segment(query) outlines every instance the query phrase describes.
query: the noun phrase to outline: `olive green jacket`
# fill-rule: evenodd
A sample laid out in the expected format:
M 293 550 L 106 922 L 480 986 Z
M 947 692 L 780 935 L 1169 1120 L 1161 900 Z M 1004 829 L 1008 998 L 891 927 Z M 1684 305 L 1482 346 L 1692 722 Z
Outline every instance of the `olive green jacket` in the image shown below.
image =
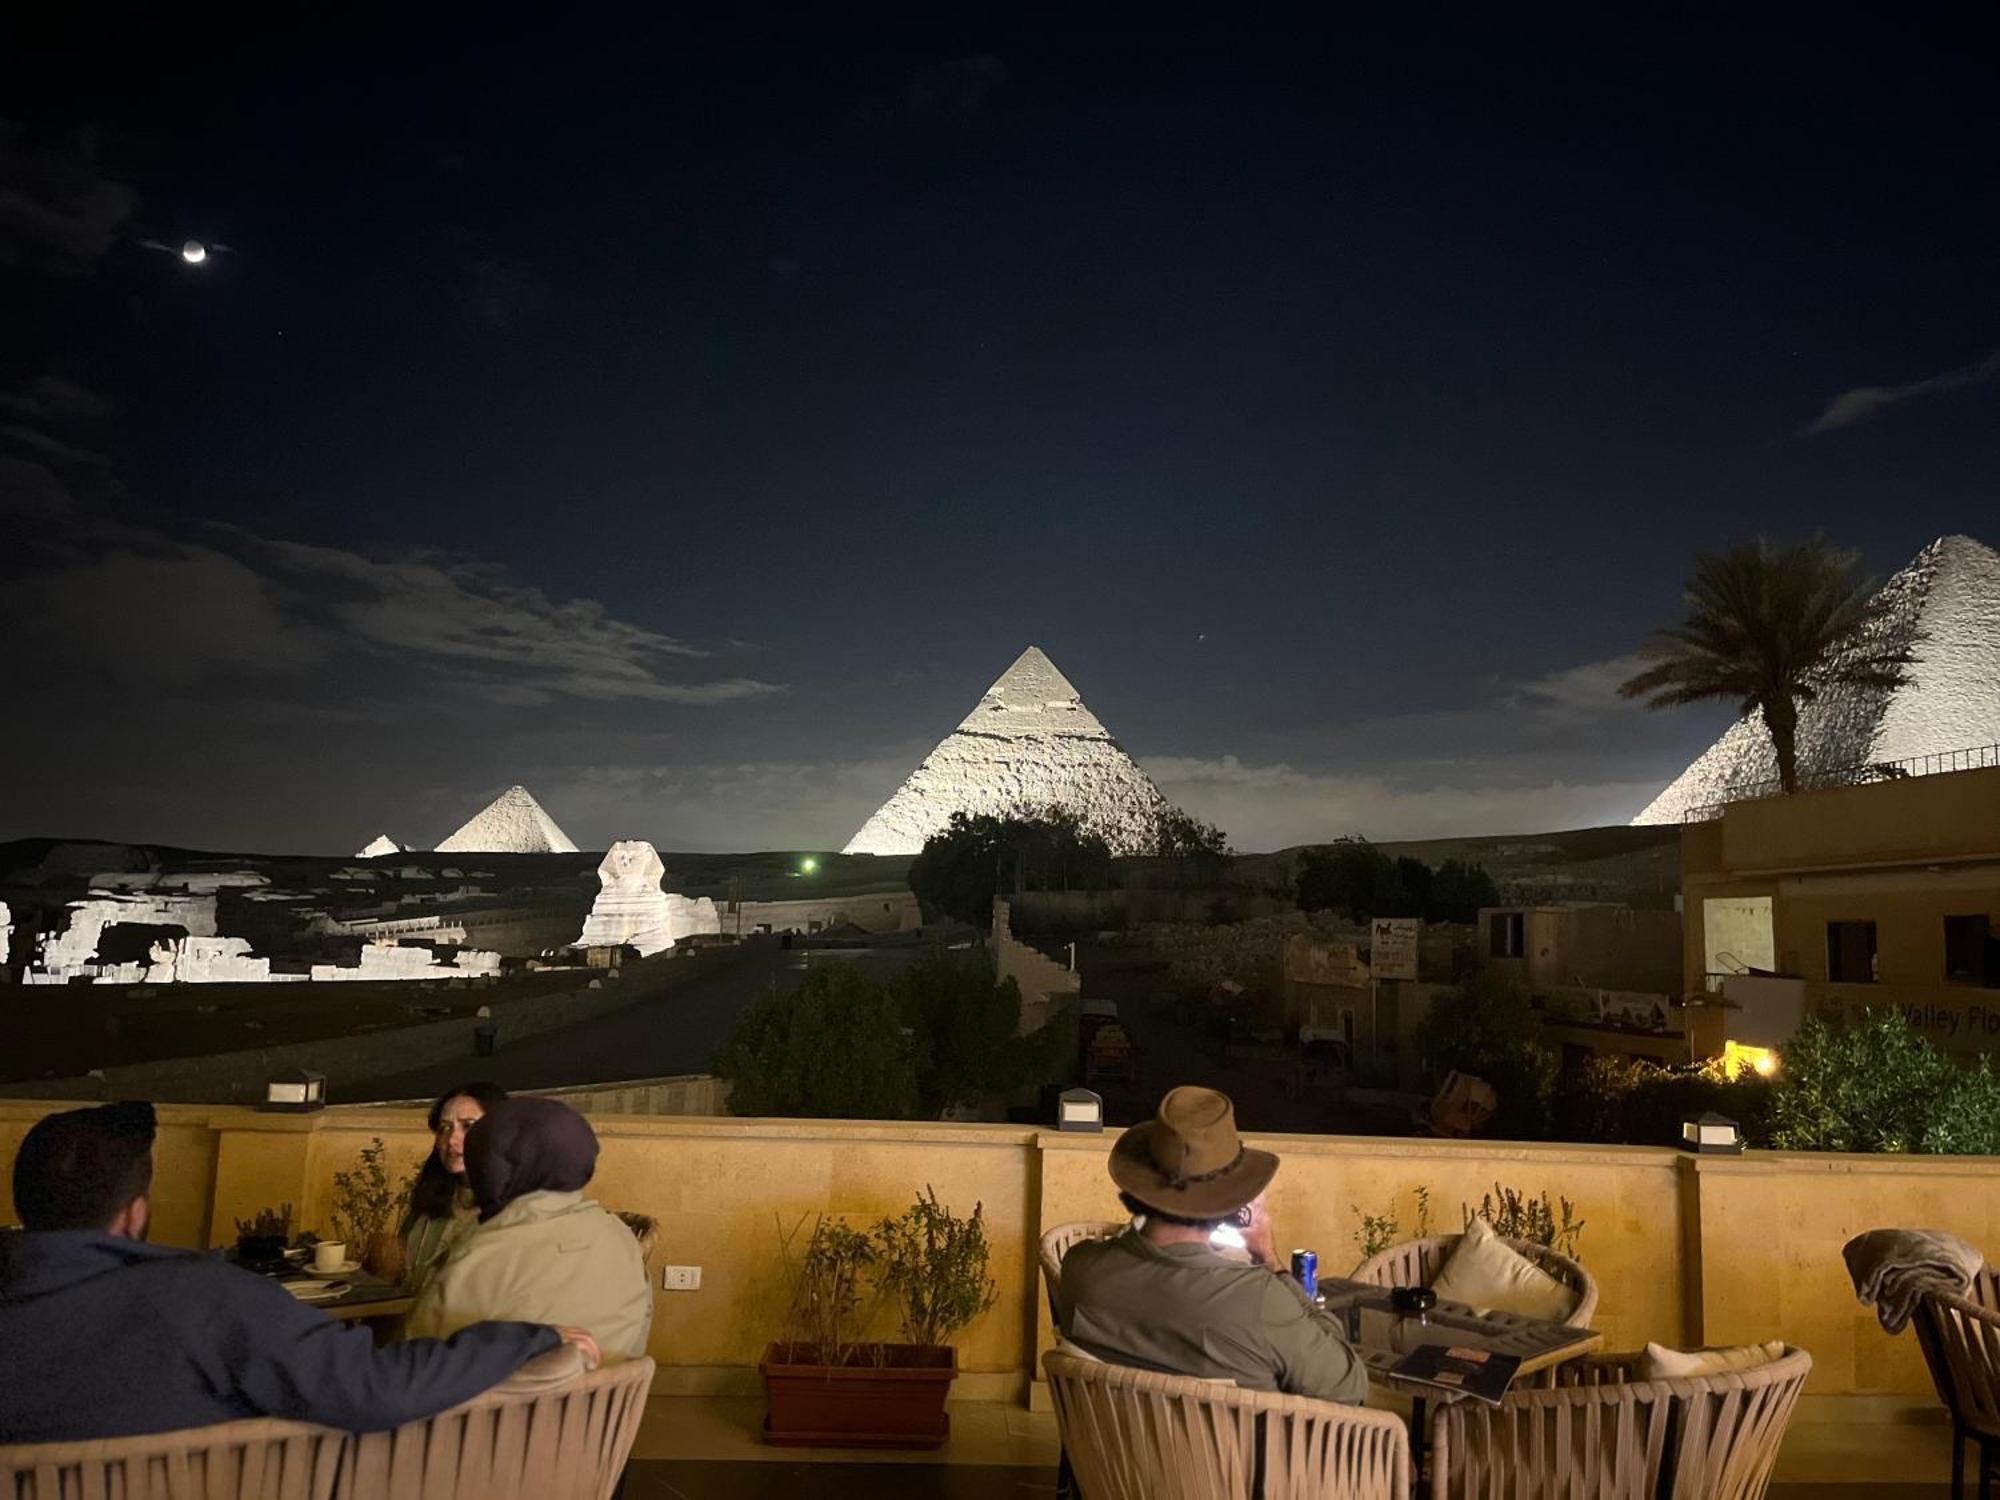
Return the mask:
M 404 1325 L 406 1336 L 445 1338 L 481 1320 L 511 1320 L 581 1328 L 594 1336 L 607 1362 L 644 1355 L 653 1314 L 653 1297 L 639 1244 L 627 1225 L 581 1193 L 540 1191 L 523 1195 L 462 1238 L 428 1279 Z
M 1058 1300 L 1058 1327 L 1067 1340 L 1103 1360 L 1158 1372 L 1233 1381 L 1240 1387 L 1359 1404 L 1368 1394 L 1367 1370 L 1333 1318 L 1311 1304 L 1295 1280 L 1262 1267 L 1226 1260 L 1200 1244 L 1157 1245 L 1129 1229 L 1113 1239 L 1076 1245 L 1063 1261 Z
M 459 1241 L 478 1224 L 477 1204 L 468 1189 L 461 1188 L 454 1197 L 450 1213 L 441 1218 L 419 1217 L 413 1221 L 404 1236 L 405 1255 L 402 1282 L 413 1296 L 420 1294 L 432 1275 Z

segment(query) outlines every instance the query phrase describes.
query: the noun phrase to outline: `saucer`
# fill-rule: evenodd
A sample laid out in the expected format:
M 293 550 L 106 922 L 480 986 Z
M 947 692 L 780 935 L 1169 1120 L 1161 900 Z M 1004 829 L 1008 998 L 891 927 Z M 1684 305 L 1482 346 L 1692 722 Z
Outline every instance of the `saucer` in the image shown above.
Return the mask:
M 301 1268 L 307 1276 L 322 1278 L 327 1278 L 350 1274 L 361 1269 L 361 1263 L 357 1260 L 347 1260 L 335 1266 L 323 1269 L 308 1263 Z

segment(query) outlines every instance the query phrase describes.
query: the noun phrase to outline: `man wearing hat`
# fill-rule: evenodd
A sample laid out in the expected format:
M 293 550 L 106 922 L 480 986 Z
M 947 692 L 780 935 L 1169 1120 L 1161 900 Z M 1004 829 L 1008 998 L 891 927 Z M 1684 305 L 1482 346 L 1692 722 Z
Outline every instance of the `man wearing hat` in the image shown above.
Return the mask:
M 1335 1321 L 1313 1305 L 1278 1260 L 1263 1196 L 1279 1165 L 1275 1154 L 1244 1147 L 1238 1136 L 1230 1099 L 1211 1089 L 1183 1085 L 1164 1096 L 1155 1118 L 1124 1131 L 1109 1156 L 1109 1171 L 1135 1224 L 1114 1239 L 1076 1245 L 1062 1263 L 1057 1322 L 1065 1340 L 1104 1360 L 1165 1373 L 1232 1380 L 1241 1387 L 1359 1404 L 1368 1392 L 1367 1372 Z M 1238 1229 L 1251 1263 L 1219 1254 L 1212 1238 L 1224 1225 Z
M 355 1431 L 385 1430 L 430 1416 L 492 1387 L 534 1356 L 571 1341 L 594 1363 L 597 1349 L 587 1333 L 522 1322 L 480 1323 L 445 1341 L 423 1340 L 377 1349 L 366 1329 L 348 1328 L 298 1301 L 276 1283 L 210 1256 L 145 1244 L 149 1221 L 155 1115 L 151 1104 L 123 1103 L 47 1115 L 26 1134 L 14 1163 L 13 1200 L 23 1227 L 0 1238 L 0 1444 L 55 1442 L 162 1432 L 269 1414 Z

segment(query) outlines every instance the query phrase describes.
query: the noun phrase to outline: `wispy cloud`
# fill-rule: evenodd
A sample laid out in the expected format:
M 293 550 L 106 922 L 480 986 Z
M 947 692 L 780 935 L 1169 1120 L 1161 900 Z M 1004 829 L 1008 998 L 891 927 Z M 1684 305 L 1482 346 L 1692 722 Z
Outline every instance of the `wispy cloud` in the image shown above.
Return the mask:
M 1804 429 L 1805 434 L 1814 435 L 1851 426 L 1874 417 L 1890 407 L 1912 400 L 1937 395 L 1988 381 L 2000 375 L 2000 349 L 1996 349 L 1979 361 L 1929 377 L 1899 385 L 1855 387 L 1832 398 L 1817 419 Z
M 1424 785 L 1380 775 L 1355 775 L 1301 770 L 1287 764 L 1248 765 L 1231 755 L 1216 759 L 1153 757 L 1142 762 L 1169 800 L 1223 827 L 1237 849 L 1266 851 L 1355 834 L 1378 840 L 1516 833 L 1623 823 L 1658 790 L 1654 780 L 1581 783 L 1550 780 L 1528 785 L 1467 783 Z
M 1630 710 L 1633 706 L 1618 695 L 1619 686 L 1647 665 L 1646 660 L 1634 653 L 1557 670 L 1518 684 L 1502 698 L 1502 706 L 1535 708 L 1569 717 L 1580 718 Z
M 509 706 L 529 706 L 566 698 L 594 701 L 632 700 L 695 705 L 721 703 L 783 691 L 779 684 L 741 677 L 690 683 L 662 676 L 664 659 L 701 658 L 709 653 L 684 641 L 614 617 L 603 603 L 589 599 L 556 599 L 491 564 L 419 554 L 382 561 L 340 548 L 264 539 L 237 533 L 252 553 L 266 560 L 278 577 L 320 599 L 326 615 L 353 641 L 375 651 L 405 658 L 437 671 L 456 671 L 473 694 Z

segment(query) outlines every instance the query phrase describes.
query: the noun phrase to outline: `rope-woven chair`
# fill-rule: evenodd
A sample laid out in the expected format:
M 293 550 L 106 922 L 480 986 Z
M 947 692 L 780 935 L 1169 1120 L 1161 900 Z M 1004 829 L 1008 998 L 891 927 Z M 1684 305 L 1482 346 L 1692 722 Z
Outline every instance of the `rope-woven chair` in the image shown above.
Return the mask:
M 1128 1228 L 1128 1221 L 1073 1221 L 1053 1227 L 1043 1234 L 1039 1243 L 1039 1258 L 1052 1321 L 1057 1318 L 1057 1300 L 1063 1259 L 1074 1246 L 1083 1242 L 1113 1238 Z
M 1953 1434 L 1952 1493 L 1955 1499 L 1963 1490 L 1966 1441 L 1977 1443 L 1981 1495 L 1989 1494 L 1992 1476 L 2000 1471 L 2000 1312 L 1987 1300 L 1996 1290 L 1988 1273 L 1982 1272 L 1969 1290 L 1981 1295 L 1976 1299 L 1942 1290 L 1922 1294 L 1912 1323 L 1941 1400 L 1951 1416 Z
M 341 1474 L 336 1500 L 608 1500 L 617 1486 L 642 1419 L 655 1365 L 648 1357 L 581 1372 L 581 1356 L 566 1346 L 538 1359 L 489 1392 L 428 1419 L 392 1431 L 357 1436 Z
M 1060 1430 L 1084 1500 L 1296 1500 L 1337 1496 L 1344 1500 L 1406 1500 L 1410 1493 L 1409 1438 L 1403 1422 L 1393 1414 L 1079 1359 L 1057 1350 L 1043 1359 Z
M 270 1418 L 255 1418 L 199 1428 L 111 1439 L 59 1443 L 0 1446 L 0 1495 L 9 1500 L 68 1500 L 72 1497 L 108 1496 L 131 1500 L 328 1500 L 333 1494 L 348 1435 L 315 1425 Z
M 1812 1364 L 1809 1354 L 1788 1345 L 1781 1357 L 1762 1366 L 1706 1376 L 1653 1380 L 1635 1379 L 1637 1355 L 1590 1356 L 1557 1366 L 1553 1388 L 1514 1389 L 1496 1408 L 1466 1399 L 1442 1404 L 1436 1414 L 1431 1457 L 1431 1500 L 1760 1500 L 1768 1488 L 1785 1431 Z
M 1393 1246 L 1363 1261 L 1352 1274 L 1351 1279 L 1387 1287 L 1431 1286 L 1463 1236 L 1454 1234 L 1414 1239 Z M 1505 1238 L 1504 1243 L 1577 1294 L 1576 1305 L 1564 1322 L 1569 1327 L 1588 1328 L 1598 1303 L 1598 1283 L 1579 1262 L 1552 1249 L 1528 1240 Z

